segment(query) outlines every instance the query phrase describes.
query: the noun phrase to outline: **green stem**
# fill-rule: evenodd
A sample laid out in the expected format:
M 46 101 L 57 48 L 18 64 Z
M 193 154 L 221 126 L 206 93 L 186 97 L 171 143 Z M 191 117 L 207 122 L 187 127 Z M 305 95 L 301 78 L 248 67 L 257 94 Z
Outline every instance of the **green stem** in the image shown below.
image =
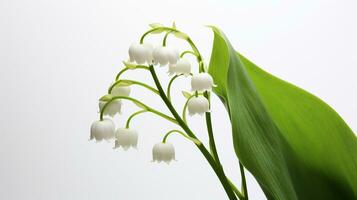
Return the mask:
M 217 164 L 222 170 L 223 172 L 223 168 L 221 165 L 220 160 L 218 155 L 213 132 L 211 118 L 211 114 L 210 112 L 206 112 L 205 114 L 206 118 L 206 123 L 209 139 L 209 144 L 211 152 L 213 155 L 214 159 L 215 159 Z M 202 57 L 198 49 L 190 37 L 187 37 L 186 41 L 189 43 L 194 52 L 197 56 L 196 57 L 199 64 L 199 72 L 205 72 L 205 70 Z M 208 100 L 210 103 L 210 96 L 208 92 L 206 92 L 208 91 L 204 92 L 204 95 Z M 196 95 L 197 97 L 197 93 L 196 91 Z
M 192 95 L 188 98 L 187 99 L 184 105 L 182 113 L 182 118 L 185 123 L 187 123 L 186 117 L 186 113 L 189 100 L 194 97 L 196 96 L 194 95 Z
M 242 184 L 242 189 L 244 197 L 245 200 L 248 200 L 248 193 L 247 189 L 246 180 L 244 169 L 244 167 L 240 161 L 239 163 L 241 176 Z
M 162 117 L 163 118 L 168 120 L 176 124 L 178 124 L 178 122 L 173 118 L 169 117 L 166 115 L 156 110 L 149 108 L 148 107 L 148 111 Z
M 167 96 L 170 101 L 171 101 L 171 86 L 174 80 L 180 76 L 183 74 L 179 75 L 176 75 L 172 78 L 171 79 L 169 82 L 167 89 Z
M 118 80 L 122 74 L 128 70 L 130 69 L 126 67 L 122 69 L 116 76 L 115 80 Z
M 133 117 L 136 117 L 134 116 L 141 114 L 142 113 L 149 112 L 146 110 L 142 110 L 138 111 L 134 113 L 127 119 L 126 124 L 126 128 L 129 128 L 130 127 L 130 123 Z
M 156 27 L 158 28 L 154 28 L 144 33 L 140 39 L 140 44 L 143 44 L 144 40 L 147 35 L 151 33 L 162 29 L 164 31 L 168 31 L 177 32 L 179 31 L 173 28 L 167 27 Z
M 167 89 L 167 96 L 170 101 L 171 101 L 171 88 L 172 84 L 174 81 L 175 80 L 179 77 L 185 74 L 178 74 L 180 75 L 176 75 L 172 78 L 171 79 L 169 82 Z M 192 76 L 192 73 L 189 74 Z
M 180 58 L 181 58 L 186 54 L 191 54 L 195 56 L 197 58 L 198 55 L 194 52 L 192 51 L 187 50 L 189 51 L 185 51 L 180 54 Z
M 198 145 L 202 144 L 201 143 L 198 139 L 192 138 L 188 136 L 188 135 L 183 132 L 179 130 L 172 130 L 168 132 L 167 132 L 164 137 L 162 141 L 164 143 L 166 143 L 166 141 L 169 135 L 173 133 L 178 133 L 187 139 L 188 139 Z
M 206 123 L 209 139 L 209 144 L 211 152 L 212 153 L 214 158 L 215 158 L 216 162 L 220 164 L 220 162 L 219 155 L 218 155 L 213 132 L 211 116 L 211 112 L 207 112 L 205 113 Z M 210 103 L 210 96 L 208 92 L 206 90 L 203 95 L 204 95 L 205 99 L 206 97 Z
M 236 197 L 222 168 L 221 168 L 219 164 L 218 166 L 214 159 L 202 143 L 199 144 L 195 144 L 204 156 L 216 174 L 227 194 L 230 200 L 237 200 L 237 197 Z M 197 139 L 195 135 L 179 115 L 165 94 L 160 83 L 160 82 L 157 77 L 154 67 L 150 64 L 150 71 L 161 97 L 168 108 L 178 123 L 187 134 L 189 136 L 192 138 Z
M 121 70 L 116 76 L 115 81 L 119 80 L 120 76 L 125 72 L 128 70 L 141 69 L 149 70 L 149 67 L 140 65 L 138 65 L 134 68 L 130 68 L 126 67 Z
M 131 84 L 135 84 L 143 87 L 146 88 L 151 91 L 155 93 L 155 94 L 159 94 L 159 92 L 154 88 L 144 83 L 138 81 L 132 80 L 120 79 L 122 80 L 117 80 L 116 82 L 112 84 L 108 90 L 108 94 L 111 94 L 112 91 L 115 86 L 121 83 L 126 83 L 124 82 Z
M 228 179 L 229 182 L 235 194 L 237 195 L 239 199 L 243 200 L 246 198 L 244 196 L 234 184 L 233 182 Z
M 218 164 L 221 165 L 217 151 L 215 143 L 215 141 L 212 126 L 211 118 L 211 114 L 210 112 L 206 112 L 205 114 L 206 118 L 206 122 L 209 139 L 209 143 L 210 149 L 213 155 L 213 156 Z M 198 49 L 194 43 L 190 38 L 191 37 L 187 37 L 187 41 L 191 46 L 193 50 L 197 56 L 197 59 L 199 63 L 199 72 L 205 72 L 202 57 Z M 208 92 L 206 92 L 208 91 L 204 92 L 204 95 L 208 100 L 210 103 L 210 96 Z M 197 95 L 197 90 L 196 92 L 196 97 Z
M 133 98 L 125 96 L 115 96 L 104 105 L 100 112 L 100 119 L 102 122 L 105 110 L 111 102 L 117 99 L 123 99 L 131 101 L 137 105 L 142 108 L 144 108 L 149 112 L 151 112 L 158 115 L 159 116 L 163 117 L 163 118 L 176 124 L 178 123 L 175 119 L 156 110 Z
M 186 41 L 188 42 L 193 50 L 197 56 L 196 57 L 199 64 L 199 71 L 201 72 L 205 72 L 205 70 L 203 64 L 203 60 L 201 55 L 198 49 L 191 39 L 190 37 L 187 37 Z
M 166 44 L 167 38 L 172 31 L 168 31 L 165 35 L 163 39 L 162 47 L 163 45 L 165 48 Z

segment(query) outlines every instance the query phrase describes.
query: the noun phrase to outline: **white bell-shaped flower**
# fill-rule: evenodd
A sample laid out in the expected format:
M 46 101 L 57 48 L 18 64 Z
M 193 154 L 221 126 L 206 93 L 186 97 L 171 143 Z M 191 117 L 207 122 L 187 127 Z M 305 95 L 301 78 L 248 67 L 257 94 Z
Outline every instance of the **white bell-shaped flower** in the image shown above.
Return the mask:
M 169 69 L 168 71 L 169 75 L 173 75 L 173 74 L 177 75 L 184 74 L 185 76 L 189 76 L 191 72 L 191 63 L 186 59 L 182 58 L 178 60 L 176 64 L 171 64 L 169 65 Z
M 130 62 L 135 62 L 138 64 L 143 64 L 148 63 L 149 65 L 152 61 L 153 46 L 150 44 L 144 43 L 146 44 L 132 44 L 129 48 L 129 56 Z
M 115 96 L 129 96 L 131 91 L 131 87 L 129 86 L 122 86 L 118 85 L 116 86 L 112 89 L 111 94 Z
M 117 148 L 121 147 L 125 150 L 127 150 L 131 147 L 135 148 L 137 147 L 138 139 L 138 135 L 136 131 L 132 129 L 124 128 L 118 128 L 115 133 L 116 140 L 115 143 L 115 147 L 113 148 Z
M 108 119 L 104 119 L 101 121 L 96 121 L 92 123 L 91 128 L 90 138 L 91 140 L 94 139 L 97 141 L 102 141 L 103 139 L 108 140 L 114 138 L 115 126 L 115 125 L 112 120 Z
M 214 88 L 215 86 L 213 79 L 211 75 L 207 73 L 199 73 L 194 75 L 193 74 L 191 81 L 191 85 L 192 91 L 204 91 L 211 90 L 213 86 Z
M 209 103 L 208 99 L 202 96 L 197 96 L 199 97 L 193 96 L 188 102 L 187 106 L 189 113 L 190 117 L 191 116 L 195 114 L 199 114 L 201 115 L 205 113 L 205 112 L 209 112 Z
M 153 51 L 153 56 L 154 64 L 159 64 L 162 66 L 164 66 L 168 64 L 176 64 L 179 58 L 179 51 L 176 49 L 171 47 L 163 46 L 157 46 Z
M 122 101 L 120 99 L 116 99 L 114 100 L 108 104 L 109 105 L 105 108 L 104 115 L 108 115 L 112 117 L 114 117 L 118 112 L 119 114 L 121 113 Z M 101 111 L 106 103 L 108 102 L 104 101 L 99 101 L 99 110 Z
M 164 143 L 160 142 L 160 143 L 155 144 L 152 151 L 153 157 L 153 162 L 157 161 L 158 162 L 164 161 L 165 162 L 168 164 L 173 160 L 175 160 L 175 151 L 174 146 L 170 143 Z

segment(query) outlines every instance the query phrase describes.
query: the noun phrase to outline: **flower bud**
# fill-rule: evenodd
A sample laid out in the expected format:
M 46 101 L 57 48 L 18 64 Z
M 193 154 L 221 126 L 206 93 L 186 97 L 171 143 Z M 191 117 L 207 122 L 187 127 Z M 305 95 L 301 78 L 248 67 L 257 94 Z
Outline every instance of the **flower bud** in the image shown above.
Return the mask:
M 168 164 L 173 160 L 175 160 L 175 151 L 174 146 L 170 143 L 164 143 L 160 142 L 160 143 L 155 144 L 152 151 L 153 157 L 153 162 L 157 161 L 158 162 L 164 161 L 165 162 Z
M 114 117 L 118 112 L 119 114 L 121 113 L 122 101 L 120 99 L 116 99 L 114 100 L 108 104 L 109 105 L 105 108 L 104 115 L 108 115 L 112 117 Z M 106 103 L 108 102 L 104 101 L 99 101 L 99 110 L 101 111 Z
M 192 91 L 202 91 L 211 90 L 213 86 L 214 88 L 215 86 L 213 82 L 213 79 L 210 74 L 206 73 L 200 73 L 192 76 L 191 83 Z
M 152 55 L 153 55 L 153 59 L 155 64 L 159 64 L 162 66 L 164 66 L 168 64 L 176 64 L 179 58 L 179 53 L 177 49 L 169 47 L 164 46 L 160 46 L 155 48 Z
M 118 128 L 116 132 L 115 133 L 116 140 L 115 143 L 115 147 L 113 148 L 117 148 L 121 147 L 125 150 L 127 150 L 131 147 L 135 148 L 137 147 L 138 139 L 138 135 L 136 131 L 132 129 L 124 128 Z
M 114 96 L 129 96 L 131 91 L 131 87 L 129 86 L 122 86 L 118 85 L 116 86 L 112 89 L 111 94 Z
M 130 62 L 135 62 L 138 64 L 142 64 L 146 63 L 150 64 L 152 61 L 152 55 L 153 49 L 152 45 L 148 44 L 132 44 L 129 48 L 129 56 Z
M 169 67 L 169 72 L 168 70 L 169 75 L 175 74 L 177 75 L 184 74 L 185 76 L 189 76 L 191 72 L 191 63 L 186 59 L 182 58 L 178 60 L 176 64 L 170 64 Z
M 205 113 L 205 112 L 209 112 L 209 103 L 208 99 L 202 96 L 195 97 L 194 95 L 188 102 L 187 106 L 189 113 L 190 117 L 191 116 L 195 114 L 199 114 L 201 115 Z
M 90 140 L 95 139 L 96 141 L 100 141 L 104 139 L 107 140 L 114 138 L 115 126 L 115 125 L 112 120 L 108 119 L 104 119 L 101 121 L 95 121 L 91 126 Z

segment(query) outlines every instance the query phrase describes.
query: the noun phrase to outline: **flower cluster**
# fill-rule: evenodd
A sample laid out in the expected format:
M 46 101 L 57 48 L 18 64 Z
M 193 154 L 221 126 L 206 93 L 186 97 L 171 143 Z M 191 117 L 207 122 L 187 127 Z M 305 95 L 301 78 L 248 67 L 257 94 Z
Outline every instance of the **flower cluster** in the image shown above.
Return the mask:
M 151 29 L 144 33 L 138 43 L 134 43 L 129 47 L 128 52 L 129 56 L 128 60 L 123 62 L 124 68 L 116 75 L 115 80 L 108 89 L 108 93 L 99 99 L 99 107 L 100 119 L 92 123 L 90 131 L 90 139 L 98 142 L 103 141 L 113 141 L 113 149 L 122 149 L 126 151 L 131 148 L 136 149 L 138 145 L 139 137 L 138 132 L 130 127 L 130 123 L 132 119 L 142 113 L 150 113 L 163 118 L 179 128 L 170 130 L 163 135 L 162 140 L 154 144 L 152 148 L 152 162 L 163 162 L 168 164 L 176 159 L 174 144 L 167 142 L 169 136 L 173 133 L 179 134 L 189 141 L 195 144 L 211 166 L 221 182 L 230 200 L 236 200 L 236 195 L 241 199 L 248 199 L 246 190 L 242 194 L 230 180 L 226 177 L 218 155 L 214 140 L 210 109 L 211 105 L 210 98 L 211 91 L 215 86 L 212 76 L 206 71 L 207 67 L 198 49 L 188 35 L 178 30 L 175 23 L 170 27 L 166 27 L 159 24 L 151 24 Z M 147 105 L 141 101 L 135 98 L 131 91 L 133 85 L 147 89 L 160 97 L 170 113 L 166 114 Z M 186 103 L 182 106 L 182 112 L 178 112 L 174 105 L 175 101 L 171 97 L 171 87 L 174 81 L 179 77 L 190 78 L 191 91 L 180 91 L 186 99 Z M 191 128 L 186 118 L 187 112 L 189 116 L 197 115 L 199 117 L 205 117 L 205 121 L 209 140 L 209 150 L 200 140 Z M 137 80 L 125 79 L 121 78 L 124 73 L 129 70 L 138 70 L 141 69 L 151 74 L 155 87 Z M 121 114 L 123 106 L 123 101 L 128 101 L 135 104 L 139 109 L 131 114 L 126 121 L 125 126 L 118 126 L 114 123 L 113 118 Z M 173 46 L 167 45 L 167 39 L 170 34 L 181 40 L 184 40 L 191 48 L 181 52 Z M 161 45 L 153 45 L 144 41 L 145 37 L 151 34 L 159 34 L 165 33 Z M 157 68 L 166 69 L 170 80 L 165 91 L 156 72 Z M 197 61 L 198 71 L 193 70 L 194 63 L 187 59 L 186 55 L 194 56 Z M 244 180 L 244 173 L 242 173 L 242 180 Z
M 129 128 L 129 123 L 132 117 L 143 112 L 151 112 L 167 119 L 172 122 L 177 123 L 177 119 L 166 115 L 147 106 L 134 98 L 130 97 L 131 91 L 131 85 L 135 83 L 159 94 L 162 95 L 158 90 L 141 82 L 128 80 L 121 80 L 119 76 L 127 69 L 138 69 L 136 68 L 150 69 L 157 66 L 164 67 L 168 67 L 168 75 L 172 77 L 172 81 L 179 76 L 187 77 L 191 76 L 191 93 L 186 92 L 187 103 L 184 109 L 188 110 L 190 116 L 197 114 L 201 115 L 210 111 L 210 105 L 208 97 L 204 92 L 210 92 L 215 85 L 211 76 L 203 70 L 200 69 L 198 73 L 192 73 L 192 66 L 189 60 L 182 57 L 188 52 L 195 56 L 200 64 L 203 63 L 199 52 L 187 51 L 180 53 L 179 50 L 171 46 L 166 46 L 166 36 L 172 32 L 166 31 L 165 41 L 162 45 L 154 46 L 151 44 L 143 42 L 143 37 L 139 43 L 134 43 L 130 46 L 128 51 L 129 57 L 129 62 L 123 62 L 126 66 L 118 75 L 115 82 L 110 88 L 108 94 L 102 97 L 99 102 L 99 111 L 101 115 L 101 119 L 93 123 L 91 129 L 90 139 L 94 139 L 98 142 L 104 140 L 109 141 L 114 140 L 114 149 L 119 148 L 126 150 L 130 148 L 137 148 L 138 142 L 138 134 L 136 130 Z M 175 130 L 167 133 L 164 140 L 154 145 L 152 151 L 153 161 L 170 163 L 170 161 L 175 160 L 175 151 L 174 146 L 170 143 L 166 142 L 166 137 L 173 132 L 177 132 L 196 143 L 198 140 L 180 131 Z M 113 117 L 122 112 L 123 100 L 128 100 L 133 102 L 144 110 L 133 114 L 128 119 L 126 127 L 120 127 L 116 128 L 114 122 L 109 118 L 103 118 L 103 116 Z M 177 35 L 187 37 L 176 30 L 173 32 Z M 163 28 L 163 30 L 175 30 L 171 28 Z

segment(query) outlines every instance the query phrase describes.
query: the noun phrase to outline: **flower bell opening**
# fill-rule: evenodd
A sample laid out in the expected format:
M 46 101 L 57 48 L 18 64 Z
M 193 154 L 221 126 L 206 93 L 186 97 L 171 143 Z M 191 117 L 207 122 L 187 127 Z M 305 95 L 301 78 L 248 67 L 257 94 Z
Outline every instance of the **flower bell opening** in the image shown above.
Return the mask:
M 166 142 L 166 143 L 161 142 L 156 144 L 155 144 L 152 151 L 153 159 L 153 160 L 151 161 L 161 163 L 159 162 L 164 162 L 168 164 L 172 161 L 175 160 L 175 151 L 174 146 L 170 143 Z
M 110 140 L 114 138 L 115 126 L 115 125 L 113 121 L 109 119 L 104 119 L 102 120 L 96 121 L 92 123 L 91 127 L 90 136 L 90 140 L 94 139 L 98 142 L 104 140 Z
M 193 96 L 188 102 L 188 107 L 189 115 L 192 116 L 196 114 L 202 115 L 207 112 L 209 112 L 209 103 L 208 99 L 202 96 Z
M 132 44 L 129 48 L 129 58 L 130 62 L 134 62 L 138 64 L 151 64 L 152 60 L 152 59 L 153 48 L 151 44 L 144 43 L 146 44 Z
M 117 114 L 121 114 L 122 102 L 120 99 L 116 99 L 108 104 L 104 112 L 104 115 L 108 115 L 112 117 L 113 117 Z M 99 111 L 101 111 L 108 102 L 104 101 L 99 101 Z
M 127 150 L 131 147 L 136 149 L 137 148 L 138 140 L 138 134 L 135 130 L 127 128 L 118 128 L 115 133 L 115 139 L 116 137 L 114 149 L 121 147 L 125 150 Z
M 185 76 L 189 76 L 191 73 L 191 64 L 187 59 L 183 58 L 182 58 L 178 60 L 176 64 L 171 64 L 169 65 L 169 69 L 168 71 L 169 75 L 178 75 L 183 74 Z
M 152 55 L 153 55 L 154 64 L 156 65 L 165 66 L 168 64 L 176 64 L 179 58 L 179 51 L 176 49 L 172 47 L 163 46 L 159 46 L 155 48 Z
M 194 91 L 198 91 L 200 92 L 205 91 L 209 91 L 213 88 L 211 87 L 215 87 L 215 85 L 213 81 L 213 79 L 211 75 L 207 73 L 199 73 L 193 75 L 191 81 L 191 90 Z

